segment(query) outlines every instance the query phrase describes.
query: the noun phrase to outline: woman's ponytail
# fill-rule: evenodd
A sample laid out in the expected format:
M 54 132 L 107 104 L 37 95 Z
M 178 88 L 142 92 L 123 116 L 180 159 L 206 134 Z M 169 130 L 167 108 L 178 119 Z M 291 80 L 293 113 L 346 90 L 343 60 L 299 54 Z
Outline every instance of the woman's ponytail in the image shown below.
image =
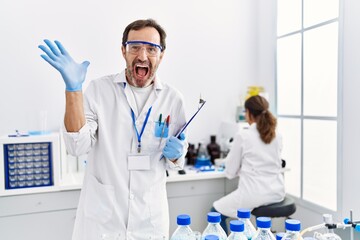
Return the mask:
M 255 119 L 256 123 L 257 129 L 263 142 L 267 144 L 271 142 L 275 137 L 276 136 L 276 132 L 277 120 L 273 115 L 268 109 L 269 108 L 269 104 L 266 99 L 258 95 L 257 96 L 253 96 L 246 100 L 245 105 L 245 107 Z

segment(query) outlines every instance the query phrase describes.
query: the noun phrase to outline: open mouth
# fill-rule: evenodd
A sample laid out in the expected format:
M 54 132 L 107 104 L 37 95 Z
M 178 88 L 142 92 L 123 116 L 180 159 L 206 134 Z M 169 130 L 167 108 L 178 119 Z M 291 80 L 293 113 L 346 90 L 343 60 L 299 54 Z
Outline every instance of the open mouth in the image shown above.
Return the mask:
M 140 64 L 136 64 L 134 67 L 134 71 L 137 77 L 142 78 L 146 77 L 148 75 L 149 71 L 149 66 L 147 65 Z

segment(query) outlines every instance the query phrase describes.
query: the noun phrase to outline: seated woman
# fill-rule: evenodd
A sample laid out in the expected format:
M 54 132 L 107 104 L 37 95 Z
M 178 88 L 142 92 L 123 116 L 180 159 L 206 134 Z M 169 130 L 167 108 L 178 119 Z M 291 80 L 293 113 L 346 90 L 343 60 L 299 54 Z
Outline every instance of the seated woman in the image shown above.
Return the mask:
M 282 143 L 280 135 L 275 132 L 277 120 L 268 109 L 269 105 L 266 99 L 260 96 L 253 96 L 245 101 L 246 116 L 246 120 L 250 125 L 249 129 L 240 130 L 236 135 L 231 149 L 225 160 L 225 169 L 226 177 L 230 179 L 240 176 L 237 189 L 229 194 L 214 202 L 212 211 L 216 211 L 222 214 L 222 220 L 221 225 L 227 233 L 226 220 L 227 217 L 237 218 L 237 209 L 242 208 L 247 208 L 251 210 L 262 205 L 265 205 L 282 201 L 285 196 L 284 182 L 283 175 L 280 170 L 282 164 L 281 155 Z

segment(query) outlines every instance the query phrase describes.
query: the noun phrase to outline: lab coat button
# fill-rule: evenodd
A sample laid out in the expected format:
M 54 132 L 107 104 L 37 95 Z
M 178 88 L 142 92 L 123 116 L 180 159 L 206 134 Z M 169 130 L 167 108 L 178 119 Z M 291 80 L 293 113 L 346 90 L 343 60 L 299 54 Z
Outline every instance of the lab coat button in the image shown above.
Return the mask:
M 134 199 L 134 194 L 130 194 L 129 198 L 132 200 Z

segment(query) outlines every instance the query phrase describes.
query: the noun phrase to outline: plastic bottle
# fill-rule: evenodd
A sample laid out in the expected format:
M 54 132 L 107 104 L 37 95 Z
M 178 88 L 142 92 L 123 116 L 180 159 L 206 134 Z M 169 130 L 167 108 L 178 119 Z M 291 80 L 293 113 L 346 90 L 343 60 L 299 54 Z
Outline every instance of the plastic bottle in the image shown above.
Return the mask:
M 282 239 L 285 234 L 285 232 L 280 232 L 276 234 L 276 240 L 282 240 Z
M 219 240 L 226 240 L 227 236 L 225 232 L 221 226 L 220 227 L 221 218 L 221 214 L 217 212 L 209 212 L 207 215 L 208 224 L 204 231 L 202 235 L 202 239 L 205 239 L 205 236 L 210 235 L 217 235 L 219 238 Z
M 216 163 L 213 161 L 218 158 L 220 158 L 221 153 L 220 146 L 216 141 L 216 137 L 215 135 L 211 135 L 210 138 L 210 142 L 207 146 L 207 149 L 211 159 L 212 164 Z
M 257 231 L 253 237 L 252 240 L 276 240 L 274 236 L 271 232 L 270 230 L 271 226 L 271 219 L 267 217 L 259 217 L 256 219 L 257 229 L 258 227 Z
M 182 214 L 177 216 L 177 222 L 178 226 L 176 230 L 174 232 L 171 237 L 171 240 L 185 240 L 192 239 L 193 237 L 193 232 L 190 227 L 191 220 L 189 215 L 185 214 Z
M 227 239 L 228 240 L 248 240 L 248 239 L 244 234 L 244 222 L 239 220 L 233 220 L 231 221 L 230 222 L 230 230 L 231 232 Z
M 219 237 L 216 235 L 209 235 L 205 236 L 205 239 L 203 240 L 219 240 Z
M 252 238 L 256 232 L 256 230 L 254 226 L 253 225 L 250 220 L 251 214 L 251 213 L 250 209 L 241 208 L 237 210 L 237 215 L 238 219 L 244 222 L 244 233 L 248 240 L 251 240 Z
M 282 240 L 302 240 L 302 238 L 300 234 L 301 224 L 299 220 L 292 219 L 288 219 L 286 220 L 285 221 L 285 226 L 286 232 Z

